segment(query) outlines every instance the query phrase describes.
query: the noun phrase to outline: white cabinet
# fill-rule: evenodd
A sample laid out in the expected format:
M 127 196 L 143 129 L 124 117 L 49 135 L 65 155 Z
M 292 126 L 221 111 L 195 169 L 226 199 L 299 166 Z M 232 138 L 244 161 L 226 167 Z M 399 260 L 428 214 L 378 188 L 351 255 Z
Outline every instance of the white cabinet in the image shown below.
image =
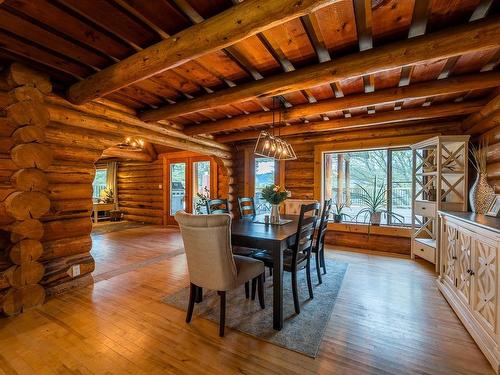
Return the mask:
M 500 264 L 498 260 L 500 248 L 500 219 L 487 217 L 465 212 L 440 212 L 441 222 L 440 232 L 441 236 L 440 253 L 441 262 L 440 273 L 437 284 L 439 288 L 478 345 L 490 362 L 498 374 L 500 364 L 500 330 L 498 298 L 499 282 L 498 276 Z

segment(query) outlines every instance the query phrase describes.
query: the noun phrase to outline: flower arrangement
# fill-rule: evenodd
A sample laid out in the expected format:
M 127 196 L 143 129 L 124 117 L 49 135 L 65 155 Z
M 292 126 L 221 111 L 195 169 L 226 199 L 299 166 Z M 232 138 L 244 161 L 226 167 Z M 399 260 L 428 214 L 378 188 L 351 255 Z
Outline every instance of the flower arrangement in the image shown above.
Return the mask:
M 262 190 L 262 198 L 268 202 L 269 203 L 274 205 L 278 205 L 285 201 L 289 196 L 289 192 L 282 187 L 278 185 L 273 184 L 271 185 L 265 186 Z
M 205 186 L 204 185 L 203 192 L 204 193 L 197 192 L 196 195 L 195 208 L 195 212 L 197 215 L 206 214 L 206 206 L 207 202 L 210 198 L 210 193 L 207 187 Z

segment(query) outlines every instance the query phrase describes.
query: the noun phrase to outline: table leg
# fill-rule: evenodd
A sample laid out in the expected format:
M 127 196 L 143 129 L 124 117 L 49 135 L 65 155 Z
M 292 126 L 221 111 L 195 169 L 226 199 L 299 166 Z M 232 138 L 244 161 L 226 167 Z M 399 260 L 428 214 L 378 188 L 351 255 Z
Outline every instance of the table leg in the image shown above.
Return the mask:
M 282 250 L 280 246 L 276 246 L 276 247 L 272 249 L 273 253 L 273 328 L 276 330 L 281 330 L 283 327 L 283 254 Z

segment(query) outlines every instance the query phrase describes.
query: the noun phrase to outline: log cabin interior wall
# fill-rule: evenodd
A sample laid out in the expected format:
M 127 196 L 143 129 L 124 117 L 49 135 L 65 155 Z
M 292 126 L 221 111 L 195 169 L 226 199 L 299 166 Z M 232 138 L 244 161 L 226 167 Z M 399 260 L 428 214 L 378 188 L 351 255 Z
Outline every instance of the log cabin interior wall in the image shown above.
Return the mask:
M 2 247 L 7 250 L 0 252 L 0 307 L 14 313 L 43 299 L 40 284 L 48 294 L 93 281 L 89 215 L 95 162 L 102 157 L 126 160 L 118 165 L 118 192 L 127 218 L 158 223 L 158 189 L 147 189 L 157 184 L 158 176 L 151 175 L 147 183 L 136 167 L 158 170 L 159 160 L 148 152 L 132 156 L 116 147 L 127 136 L 141 137 L 150 145 L 157 145 L 214 156 L 218 164 L 218 195 L 234 202 L 235 196 L 252 194 L 248 177 L 250 146 L 260 130 L 270 127 L 272 96 L 281 95 L 287 107 L 281 134 L 290 138 L 300 158 L 280 169 L 280 180 L 299 199 L 319 198 L 317 178 L 317 149 L 327 144 L 354 149 L 370 148 L 374 139 L 387 147 L 406 136 L 408 141 L 431 135 L 471 133 L 476 138 L 487 137 L 491 146 L 488 161 L 490 180 L 499 192 L 499 134 L 498 127 L 500 74 L 497 69 L 500 55 L 499 1 L 473 0 L 397 0 L 375 1 L 366 0 L 192 1 L 100 1 L 98 7 L 91 1 L 65 0 L 0 0 L 0 63 L 3 68 L 0 83 L 0 158 Z M 373 243 L 374 249 L 392 243 L 386 237 L 397 238 L 390 250 L 406 249 L 404 232 L 372 233 L 369 238 L 357 229 L 331 226 L 329 240 L 352 245 Z M 15 197 L 27 192 L 44 207 L 49 199 L 48 212 L 36 211 Z M 38 183 L 20 185 L 22 169 L 30 169 L 29 178 Z M 131 196 L 156 197 L 138 204 Z M 23 238 L 35 241 L 28 244 L 18 245 Z M 46 268 L 41 276 L 39 264 Z M 72 266 L 79 266 L 78 276 Z
M 118 161 L 117 182 L 118 205 L 120 209 L 124 214 L 124 220 L 141 222 L 153 224 L 163 224 L 164 201 L 163 178 L 163 159 L 159 159 L 149 162 Z

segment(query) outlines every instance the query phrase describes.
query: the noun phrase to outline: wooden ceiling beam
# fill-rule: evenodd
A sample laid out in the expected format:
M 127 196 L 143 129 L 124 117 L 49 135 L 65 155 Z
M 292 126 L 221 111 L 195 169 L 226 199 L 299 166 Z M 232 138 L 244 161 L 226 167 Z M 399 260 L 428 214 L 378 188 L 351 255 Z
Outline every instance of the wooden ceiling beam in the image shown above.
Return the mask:
M 336 111 L 346 111 L 354 109 L 391 103 L 399 101 L 419 99 L 435 96 L 465 92 L 472 90 L 490 88 L 500 86 L 500 72 L 489 72 L 473 75 L 462 76 L 443 80 L 419 83 L 403 87 L 386 89 L 370 93 L 351 95 L 340 98 L 326 99 L 313 104 L 298 105 L 285 111 L 282 118 L 286 121 Z M 189 135 L 204 134 L 247 128 L 253 126 L 272 123 L 272 112 L 257 112 L 250 114 L 198 125 L 193 125 L 185 128 L 184 133 Z
M 419 120 L 425 120 L 450 117 L 464 115 L 479 111 L 484 104 L 484 101 L 475 101 L 473 102 L 466 102 L 438 105 L 430 107 L 421 107 L 396 111 L 380 112 L 376 114 L 370 115 L 355 116 L 350 118 L 344 118 L 325 121 L 313 122 L 288 126 L 274 130 L 282 136 L 285 136 L 298 134 L 323 132 L 337 130 L 352 129 L 387 124 L 393 124 Z M 260 132 L 252 130 L 218 137 L 215 140 L 222 143 L 228 143 L 257 138 Z
M 134 150 L 130 150 L 118 147 L 114 146 L 116 147 L 111 147 L 103 151 L 102 158 L 116 158 L 128 160 L 141 161 L 150 162 L 154 160 L 151 155 L 143 151 Z
M 355 54 L 341 57 L 333 61 L 323 63 L 296 70 L 224 90 L 195 99 L 144 112 L 140 117 L 146 121 L 152 121 L 168 118 L 172 118 L 185 114 L 225 105 L 249 100 L 264 96 L 275 96 L 316 86 L 335 81 L 362 76 L 424 62 L 447 58 L 471 52 L 498 47 L 498 40 L 500 36 L 500 20 L 497 16 L 488 20 L 480 21 L 400 42 L 390 44 Z
M 248 37 L 305 14 L 326 5 L 331 4 L 339 0 L 247 0 L 201 23 L 197 24 L 143 50 L 71 86 L 68 92 L 68 97 L 71 102 L 80 104 L 105 95 L 141 80 L 145 79 L 193 59 L 229 46 Z

